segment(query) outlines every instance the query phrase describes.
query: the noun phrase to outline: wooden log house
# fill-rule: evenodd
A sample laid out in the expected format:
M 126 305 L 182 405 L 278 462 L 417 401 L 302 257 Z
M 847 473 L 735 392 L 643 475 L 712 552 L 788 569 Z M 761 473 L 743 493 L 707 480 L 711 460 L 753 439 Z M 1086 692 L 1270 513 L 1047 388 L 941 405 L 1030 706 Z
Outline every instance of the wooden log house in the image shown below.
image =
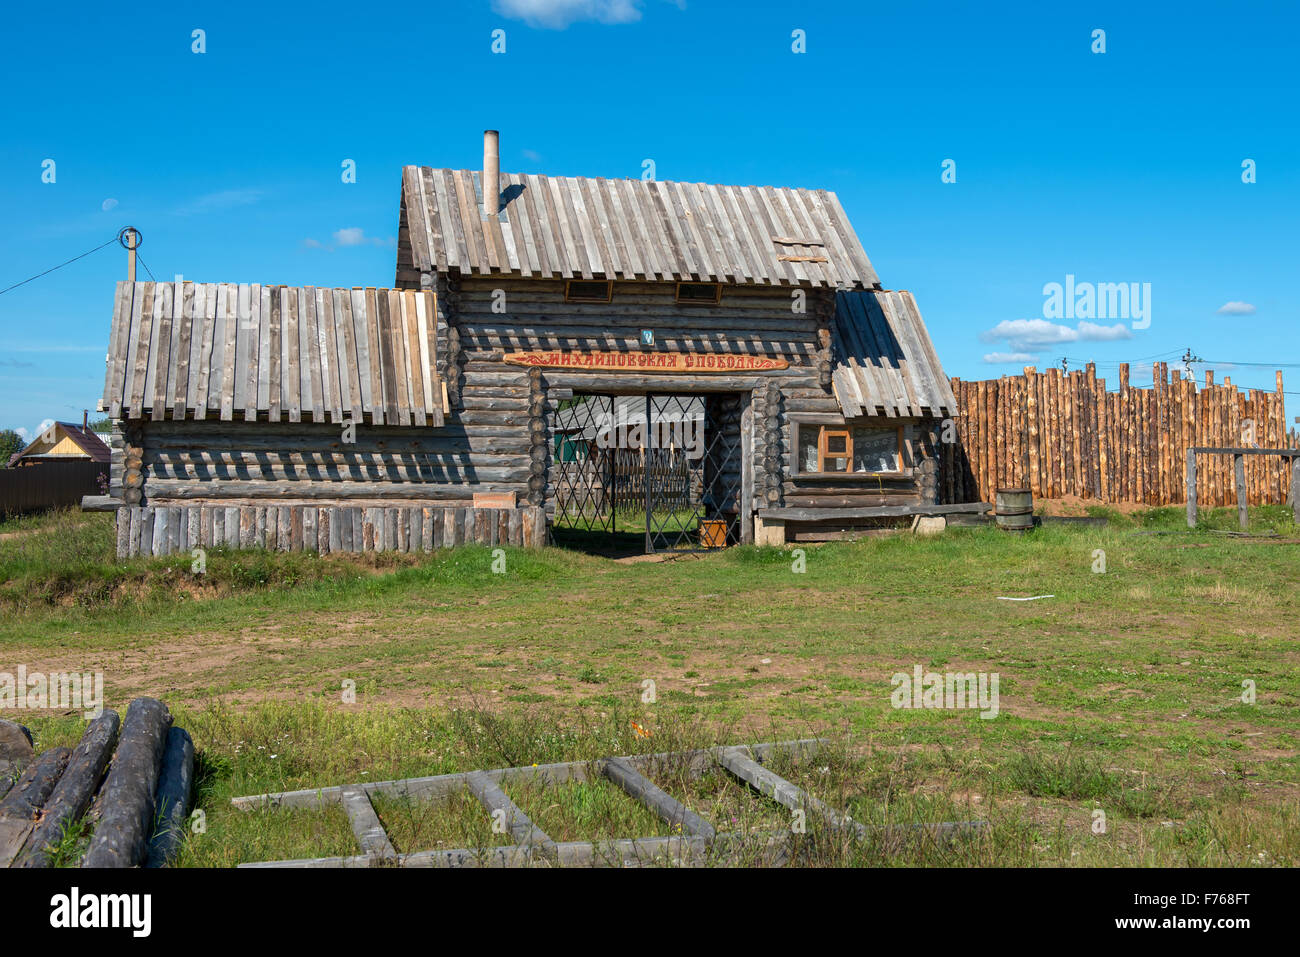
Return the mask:
M 317 288 L 225 283 L 118 283 L 102 407 L 113 419 L 111 496 L 118 507 L 118 554 L 163 554 L 211 545 L 328 551 L 419 550 L 470 543 L 542 545 L 564 530 L 643 534 L 648 550 L 837 537 L 879 519 L 937 503 L 936 448 L 941 420 L 956 413 L 952 393 L 911 293 L 884 290 L 835 193 L 819 190 L 497 173 L 496 135 L 486 135 L 484 170 L 403 169 L 394 288 Z M 632 444 L 615 427 L 602 433 L 644 470 L 645 514 L 595 517 L 569 511 L 576 474 L 555 428 L 588 410 L 595 417 L 617 396 L 641 396 L 646 418 Z M 702 409 L 704 444 L 653 440 L 672 409 Z M 692 475 L 690 501 L 660 501 L 658 474 Z M 600 456 L 583 454 L 583 477 L 611 468 Z

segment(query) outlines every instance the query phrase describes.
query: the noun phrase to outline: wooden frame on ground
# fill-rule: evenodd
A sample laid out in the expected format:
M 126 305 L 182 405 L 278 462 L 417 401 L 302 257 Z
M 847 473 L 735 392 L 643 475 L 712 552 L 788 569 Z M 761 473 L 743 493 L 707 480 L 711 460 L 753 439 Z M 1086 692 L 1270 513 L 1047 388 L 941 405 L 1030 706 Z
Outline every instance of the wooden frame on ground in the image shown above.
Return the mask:
M 854 840 L 875 834 L 891 841 L 920 833 L 938 841 L 983 832 L 985 821 L 947 822 L 903 828 L 871 829 L 838 812 L 762 765 L 778 750 L 800 760 L 814 756 L 823 743 L 815 738 L 788 741 L 495 769 L 352 785 L 234 797 L 231 804 L 242 811 L 273 807 L 314 808 L 342 804 L 364 854 L 351 856 L 245 863 L 241 867 L 515 867 L 544 862 L 552 865 L 633 866 L 656 863 L 699 864 L 755 847 L 763 864 L 778 865 L 788 862 L 791 832 L 718 833 L 713 825 L 657 786 L 648 776 L 669 768 L 696 779 L 717 766 L 794 812 L 799 810 Z M 509 797 L 502 785 L 532 781 L 553 784 L 601 779 L 612 782 L 671 826 L 675 834 L 596 841 L 554 842 Z M 397 853 L 380 824 L 370 799 L 375 794 L 429 801 L 442 801 L 468 789 L 490 814 L 503 816 L 514 845 Z

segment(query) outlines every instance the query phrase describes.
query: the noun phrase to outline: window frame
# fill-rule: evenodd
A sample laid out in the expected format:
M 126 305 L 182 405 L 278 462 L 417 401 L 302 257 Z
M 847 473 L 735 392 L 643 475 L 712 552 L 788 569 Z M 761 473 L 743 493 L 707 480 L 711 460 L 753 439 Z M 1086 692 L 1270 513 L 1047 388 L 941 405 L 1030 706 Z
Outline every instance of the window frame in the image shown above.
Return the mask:
M 890 427 L 850 423 L 838 424 L 792 418 L 791 425 L 793 433 L 790 453 L 790 469 L 793 480 L 869 481 L 880 479 L 901 479 L 913 477 L 913 469 L 906 465 L 905 450 L 905 424 L 895 426 L 898 469 L 889 471 L 863 472 L 852 471 L 853 453 L 853 432 L 854 428 L 887 431 Z M 849 471 L 824 471 L 824 464 L 827 434 L 847 433 L 847 454 Z M 802 468 L 801 451 L 801 433 L 803 429 L 817 429 L 818 471 L 806 471 Z M 830 457 L 841 458 L 846 457 L 838 454 Z
M 720 304 L 722 291 L 722 283 L 718 282 L 698 281 L 677 281 L 675 289 L 675 304 L 699 305 Z M 682 298 L 682 289 L 685 286 L 701 287 L 708 286 L 713 287 L 714 295 L 712 299 L 696 298 Z
M 565 289 L 565 301 L 571 303 L 598 303 L 607 304 L 612 301 L 612 280 L 588 280 L 584 279 L 576 280 L 566 280 Z M 605 287 L 605 298 L 600 298 L 574 295 L 572 291 L 573 286 L 578 283 L 603 283 Z

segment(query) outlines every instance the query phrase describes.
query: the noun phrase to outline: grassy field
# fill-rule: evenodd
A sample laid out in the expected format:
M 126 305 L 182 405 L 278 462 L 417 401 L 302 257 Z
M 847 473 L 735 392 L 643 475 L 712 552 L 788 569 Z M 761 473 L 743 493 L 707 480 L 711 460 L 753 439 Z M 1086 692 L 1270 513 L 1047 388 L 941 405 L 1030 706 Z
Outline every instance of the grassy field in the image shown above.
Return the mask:
M 1254 509 L 1250 538 L 1234 537 L 1235 510 L 1203 512 L 1203 528 L 1190 532 L 1177 508 L 1117 516 L 1105 528 L 1046 526 L 1022 538 L 987 529 L 956 529 L 932 540 L 901 536 L 791 550 L 743 548 L 661 562 L 621 562 L 566 550 L 506 551 L 505 574 L 494 574 L 487 548 L 420 556 L 330 557 L 212 550 L 204 575 L 193 574 L 189 558 L 113 561 L 110 517 L 69 512 L 0 528 L 0 671 L 103 671 L 110 708 L 146 693 L 163 698 L 200 748 L 200 798 L 209 828 L 186 844 L 184 864 L 227 865 L 247 860 L 358 853 L 345 817 L 339 812 L 234 812 L 228 798 L 247 793 L 718 744 L 822 736 L 831 743 L 814 763 L 785 769 L 792 780 L 860 820 L 882 824 L 981 818 L 993 825 L 987 837 L 946 846 L 841 846 L 813 835 L 814 862 L 985 865 L 1296 865 L 1300 860 L 1300 541 L 1286 509 Z M 662 833 L 662 824 L 610 787 L 583 785 L 513 795 L 555 839 Z M 400 850 L 497 844 L 484 811 L 467 800 L 438 810 L 393 800 L 377 809 Z M 999 713 L 990 721 L 969 710 L 891 708 L 891 675 L 925 671 L 998 673 Z M 779 828 L 789 813 L 722 775 L 658 783 L 725 830 Z M 75 714 L 18 712 L 43 747 L 74 742 L 85 723 Z M 343 683 L 355 682 L 356 703 L 343 703 Z M 646 680 L 655 682 L 656 702 L 642 703 Z M 1255 703 L 1242 701 L 1246 681 L 1255 682 Z M 998 598 L 1054 595 L 1025 603 Z

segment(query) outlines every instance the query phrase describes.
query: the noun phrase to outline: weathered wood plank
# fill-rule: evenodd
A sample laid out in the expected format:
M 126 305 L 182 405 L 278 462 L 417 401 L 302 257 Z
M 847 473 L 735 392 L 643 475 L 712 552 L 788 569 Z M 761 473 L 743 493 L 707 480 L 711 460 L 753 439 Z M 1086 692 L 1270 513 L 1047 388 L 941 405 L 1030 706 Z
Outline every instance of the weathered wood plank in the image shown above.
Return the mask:
M 614 757 L 604 761 L 602 768 L 604 775 L 629 795 L 644 805 L 675 829 L 712 841 L 717 834 L 711 824 L 683 805 L 637 771 L 625 759 Z
M 397 853 L 382 825 L 375 811 L 368 793 L 361 786 L 347 786 L 342 789 L 341 802 L 350 822 L 353 832 L 365 855 L 373 860 L 390 860 L 397 857 Z

